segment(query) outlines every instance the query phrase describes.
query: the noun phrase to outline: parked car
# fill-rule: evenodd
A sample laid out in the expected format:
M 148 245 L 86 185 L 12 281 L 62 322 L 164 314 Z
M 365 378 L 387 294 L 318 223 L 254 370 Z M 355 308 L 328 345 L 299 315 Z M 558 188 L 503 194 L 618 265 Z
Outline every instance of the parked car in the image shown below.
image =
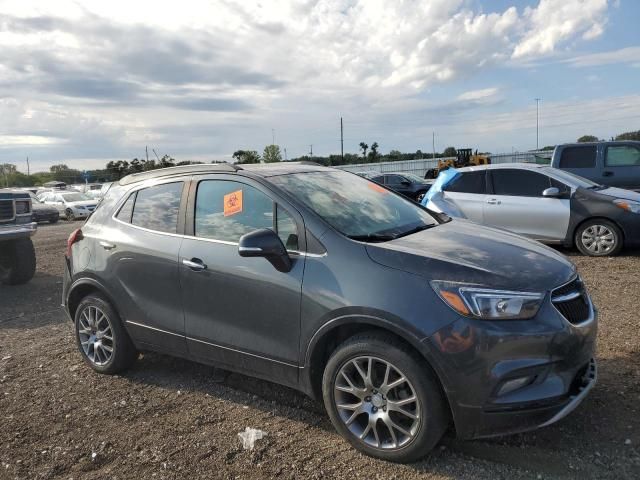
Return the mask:
M 399 174 L 393 173 L 391 174 L 381 174 L 368 176 L 367 178 L 409 198 L 420 203 L 433 182 L 433 180 L 426 180 L 418 176 L 408 173 Z
M 46 221 L 50 223 L 56 223 L 59 219 L 59 213 L 58 209 L 50 205 L 48 205 L 40 201 L 34 193 L 28 192 L 30 196 L 32 203 L 32 220 L 37 223 L 41 222 Z
M 430 208 L 454 216 L 460 216 L 484 225 L 499 227 L 548 244 L 561 244 L 567 247 L 576 246 L 583 254 L 593 256 L 616 255 L 625 245 L 631 247 L 640 245 L 640 194 L 632 191 L 604 186 L 565 171 L 546 166 L 526 163 L 520 164 L 513 163 L 470 167 L 459 169 L 460 175 L 444 188 L 442 197 L 435 197 L 426 205 Z
M 7 285 L 13 285 L 26 283 L 35 275 L 36 257 L 31 237 L 37 231 L 37 224 L 32 219 L 31 200 L 28 192 L 5 189 L 0 189 L 0 283 Z
M 554 150 L 551 162 L 551 166 L 576 174 L 600 184 L 634 190 L 640 190 L 640 141 L 612 141 L 610 142 L 582 143 L 559 145 Z
M 439 440 L 452 421 L 459 438 L 474 438 L 522 431 L 548 425 L 570 413 L 585 397 L 597 378 L 594 354 L 597 314 L 573 263 L 552 249 L 514 234 L 433 213 L 406 198 L 349 172 L 323 167 L 285 162 L 261 166 L 195 165 L 162 169 L 128 176 L 113 185 L 89 220 L 69 237 L 64 271 L 63 305 L 74 324 L 77 344 L 84 361 L 99 373 L 114 374 L 132 365 L 139 350 L 155 350 L 282 383 L 322 400 L 336 430 L 362 452 L 391 461 L 412 461 L 426 454 Z
M 45 204 L 55 206 L 58 210 L 60 215 L 64 215 L 67 220 L 74 220 L 80 218 L 86 218 L 94 211 L 98 202 L 94 200 L 82 193 L 69 191 L 53 191 L 49 192 L 44 192 L 37 198 Z

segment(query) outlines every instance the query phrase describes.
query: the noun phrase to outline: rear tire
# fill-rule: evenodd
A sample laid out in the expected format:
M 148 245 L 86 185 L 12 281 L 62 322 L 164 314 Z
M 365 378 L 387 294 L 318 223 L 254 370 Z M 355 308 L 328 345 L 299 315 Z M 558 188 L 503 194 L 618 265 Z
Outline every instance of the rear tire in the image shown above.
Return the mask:
M 120 317 L 108 301 L 99 294 L 90 294 L 81 301 L 76 309 L 74 321 L 76 342 L 84 361 L 98 373 L 107 374 L 115 374 L 127 369 L 134 363 L 138 356 L 138 352 L 122 324 Z
M 0 283 L 8 285 L 16 285 L 26 283 L 34 276 L 36 268 L 36 256 L 33 244 L 30 238 L 24 238 L 22 239 L 0 242 Z
M 59 221 L 59 217 L 55 217 L 51 219 L 50 219 L 49 223 L 52 224 L 54 224 L 58 222 Z
M 613 256 L 618 254 L 623 247 L 623 235 L 619 227 L 612 222 L 604 219 L 593 219 L 586 222 L 579 226 L 576 231 L 574 240 L 577 248 L 583 254 L 589 256 Z
M 72 210 L 68 208 L 65 212 L 66 219 L 69 221 L 71 221 L 75 220 L 75 217 Z
M 394 337 L 382 334 L 373 333 L 354 336 L 343 343 L 332 354 L 325 368 L 322 386 L 325 407 L 336 430 L 357 449 L 368 455 L 390 461 L 405 463 L 417 460 L 425 455 L 440 441 L 449 424 L 449 415 L 440 385 L 425 361 Z

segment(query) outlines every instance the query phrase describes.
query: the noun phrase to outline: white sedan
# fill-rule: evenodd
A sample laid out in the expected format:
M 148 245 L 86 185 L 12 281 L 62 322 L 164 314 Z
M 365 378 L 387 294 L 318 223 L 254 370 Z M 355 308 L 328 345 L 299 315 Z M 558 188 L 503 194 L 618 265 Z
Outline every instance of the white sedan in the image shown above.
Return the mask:
M 43 192 L 38 198 L 44 203 L 56 207 L 62 216 L 69 220 L 73 220 L 79 218 L 87 218 L 95 209 L 99 202 L 79 192 L 63 191 Z

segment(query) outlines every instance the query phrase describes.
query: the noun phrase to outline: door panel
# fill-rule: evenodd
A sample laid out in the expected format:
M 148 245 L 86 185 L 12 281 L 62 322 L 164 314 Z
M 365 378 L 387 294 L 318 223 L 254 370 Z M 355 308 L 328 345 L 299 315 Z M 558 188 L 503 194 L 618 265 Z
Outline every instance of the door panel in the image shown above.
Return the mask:
M 602 173 L 603 177 L 601 183 L 618 187 L 632 189 L 640 188 L 640 149 L 633 145 L 612 145 L 605 148 L 605 155 L 604 168 Z
M 569 224 L 570 212 L 570 200 L 568 199 L 522 197 L 518 196 L 488 195 L 484 207 L 484 224 L 495 226 L 539 240 L 552 241 L 561 241 L 565 238 Z
M 305 256 L 292 254 L 293 269 L 286 273 L 279 272 L 265 258 L 243 258 L 238 253 L 237 239 L 249 231 L 277 224 L 283 229 L 282 236 L 292 240 L 292 222 L 281 219 L 274 222 L 272 201 L 260 187 L 241 182 L 220 180 L 205 180 L 200 182 L 196 196 L 194 221 L 195 233 L 203 238 L 186 237 L 183 241 L 180 253 L 181 260 L 194 261 L 206 265 L 204 269 L 193 269 L 186 265 L 180 264 L 180 278 L 186 322 L 185 327 L 188 348 L 191 355 L 237 370 L 268 378 L 281 375 L 285 383 L 296 385 L 299 353 L 300 309 L 302 280 Z M 230 195 L 235 195 L 236 202 L 233 210 L 224 209 Z M 280 218 L 283 214 L 278 208 L 277 214 Z
M 454 204 L 467 219 L 481 224 L 484 223 L 484 204 L 486 195 L 482 194 L 477 194 L 458 192 L 450 192 L 446 191 L 442 193 L 444 199 Z

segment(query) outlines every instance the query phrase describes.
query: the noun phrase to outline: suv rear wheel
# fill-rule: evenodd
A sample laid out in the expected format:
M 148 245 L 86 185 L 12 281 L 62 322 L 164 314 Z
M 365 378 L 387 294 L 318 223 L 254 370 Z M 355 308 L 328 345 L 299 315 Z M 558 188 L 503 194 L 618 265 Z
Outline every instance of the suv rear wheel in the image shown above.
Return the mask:
M 36 256 L 33 244 L 31 238 L 22 238 L 24 239 L 5 241 L 0 242 L 0 283 L 8 285 L 14 285 L 26 283 L 34 276 L 36 268 Z
M 448 417 L 440 387 L 437 381 L 421 359 L 394 338 L 386 335 L 371 334 L 352 337 L 337 348 L 327 363 L 323 378 L 323 393 L 324 403 L 334 426 L 355 448 L 369 455 L 391 461 L 406 462 L 417 460 L 433 448 L 441 438 L 448 426 Z
M 96 293 L 83 298 L 75 312 L 75 329 L 77 345 L 86 363 L 97 372 L 105 374 L 114 374 L 129 368 L 137 358 L 138 354 L 133 343 L 124 329 L 116 312 L 107 300 Z

